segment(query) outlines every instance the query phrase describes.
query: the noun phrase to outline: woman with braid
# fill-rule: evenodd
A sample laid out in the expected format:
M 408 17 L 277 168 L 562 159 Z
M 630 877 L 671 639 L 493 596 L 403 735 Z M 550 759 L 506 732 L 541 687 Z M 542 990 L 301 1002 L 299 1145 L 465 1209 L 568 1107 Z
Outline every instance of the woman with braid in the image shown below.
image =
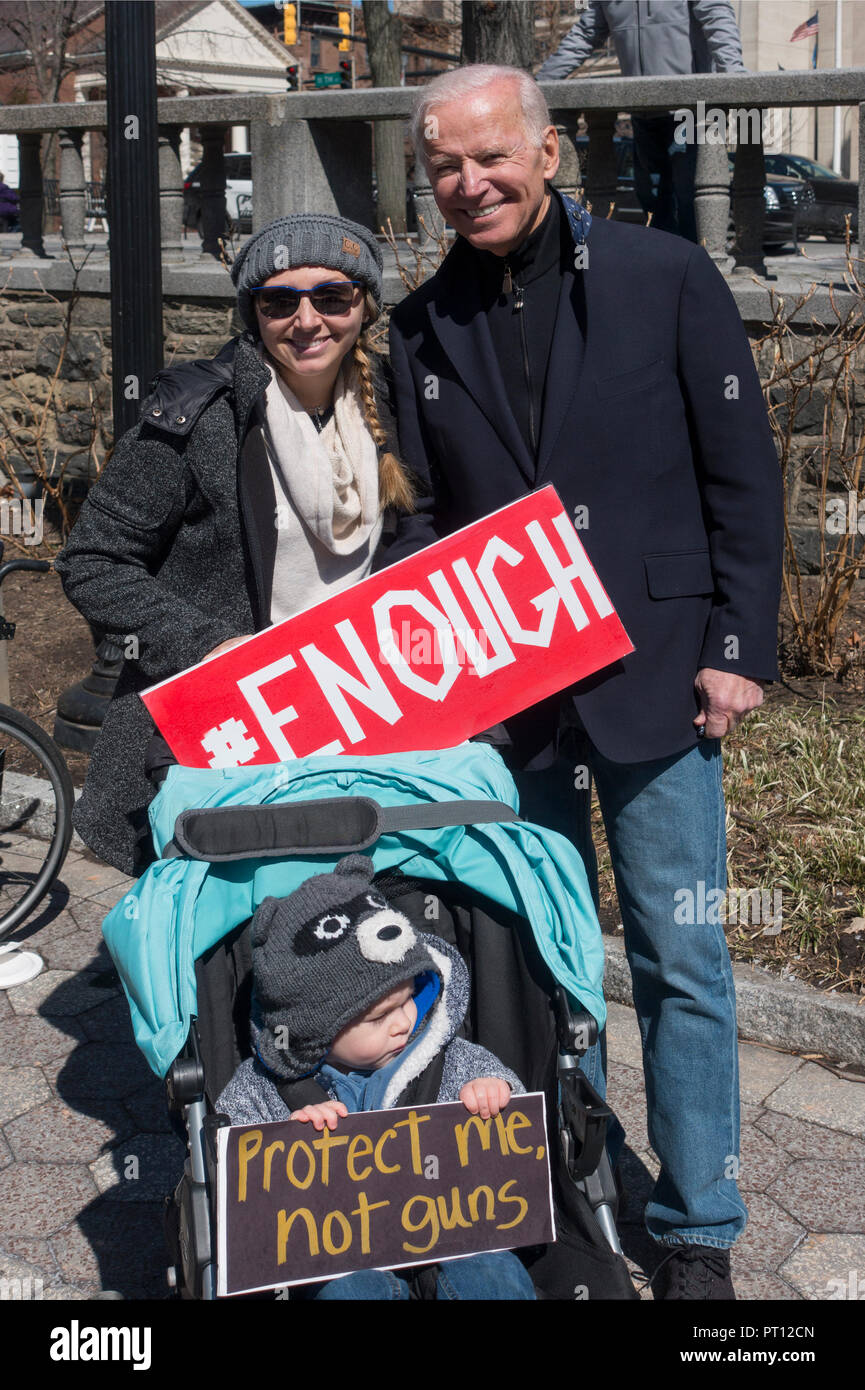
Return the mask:
M 388 513 L 412 510 L 412 487 L 392 449 L 393 427 L 382 374 L 367 335 L 382 309 L 382 255 L 375 238 L 365 227 L 334 215 L 301 214 L 276 220 L 245 242 L 231 268 L 242 331 L 212 359 L 185 363 L 159 372 L 141 408 L 139 423 L 119 438 L 56 564 L 67 596 L 89 622 L 116 639 L 126 658 L 73 819 L 82 838 L 101 857 L 128 873 L 140 873 L 152 857 L 146 811 L 155 788 L 149 775 L 173 760 L 137 693 L 370 575 Z

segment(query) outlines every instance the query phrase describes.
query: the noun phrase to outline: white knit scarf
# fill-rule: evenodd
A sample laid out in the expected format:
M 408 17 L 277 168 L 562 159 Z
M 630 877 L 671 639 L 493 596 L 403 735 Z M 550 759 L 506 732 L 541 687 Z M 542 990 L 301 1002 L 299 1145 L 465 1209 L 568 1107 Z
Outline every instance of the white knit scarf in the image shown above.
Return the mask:
M 271 619 L 274 623 L 365 577 L 370 572 L 372 557 L 381 532 L 382 518 L 379 502 L 378 451 L 361 409 L 359 374 L 353 362 L 344 359 L 334 389 L 334 413 L 320 434 L 308 414 L 274 366 L 262 344 L 258 345 L 259 354 L 272 372 L 265 399 L 264 437 L 276 492 L 278 529 Z

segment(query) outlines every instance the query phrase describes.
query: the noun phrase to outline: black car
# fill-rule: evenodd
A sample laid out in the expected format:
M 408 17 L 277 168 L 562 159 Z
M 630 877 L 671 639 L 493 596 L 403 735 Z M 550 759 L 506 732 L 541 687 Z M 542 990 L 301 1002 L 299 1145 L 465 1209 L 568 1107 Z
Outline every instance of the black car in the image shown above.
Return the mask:
M 851 214 L 851 240 L 858 237 L 858 182 L 847 179 L 814 160 L 798 154 L 765 154 L 765 165 L 767 173 L 802 179 L 813 193 L 813 198 L 803 205 L 799 218 L 799 235 L 803 237 L 822 233 L 829 241 L 843 241 L 845 237 L 845 217 Z
M 798 177 L 783 177 L 768 172 L 764 191 L 765 213 L 763 246 L 766 251 L 779 250 L 795 239 L 797 232 L 797 218 L 813 199 L 813 195 L 806 184 Z M 633 138 L 625 136 L 614 138 L 613 142 L 616 153 L 616 194 L 614 220 L 640 224 L 645 223 L 646 215 L 636 195 L 634 181 Z M 584 182 L 587 174 L 589 140 L 587 136 L 578 136 L 575 141 Z M 734 157 L 729 155 L 731 182 L 734 169 Z M 653 186 L 657 184 L 659 175 L 652 175 Z M 733 226 L 731 214 L 730 231 L 732 235 Z
M 770 252 L 782 250 L 785 245 L 802 237 L 802 220 L 814 199 L 813 191 L 804 181 L 797 177 L 784 176 L 769 171 L 767 164 L 764 192 L 765 216 L 763 238 L 763 249 Z M 735 164 L 735 154 L 728 154 L 729 167 L 732 181 Z M 730 230 L 732 234 L 732 208 Z

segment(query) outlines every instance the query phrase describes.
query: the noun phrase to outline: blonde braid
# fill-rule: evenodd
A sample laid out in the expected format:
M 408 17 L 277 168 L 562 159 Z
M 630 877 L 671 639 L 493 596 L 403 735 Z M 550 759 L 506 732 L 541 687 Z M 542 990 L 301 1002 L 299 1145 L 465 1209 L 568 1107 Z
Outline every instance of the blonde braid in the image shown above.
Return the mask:
M 354 345 L 353 360 L 358 372 L 361 406 L 363 414 L 379 452 L 379 495 L 382 508 L 392 506 L 403 512 L 415 511 L 414 493 L 410 480 L 403 466 L 395 455 L 386 449 L 387 435 L 379 419 L 374 390 L 372 364 L 367 350 L 369 346 L 366 334 L 362 333 Z

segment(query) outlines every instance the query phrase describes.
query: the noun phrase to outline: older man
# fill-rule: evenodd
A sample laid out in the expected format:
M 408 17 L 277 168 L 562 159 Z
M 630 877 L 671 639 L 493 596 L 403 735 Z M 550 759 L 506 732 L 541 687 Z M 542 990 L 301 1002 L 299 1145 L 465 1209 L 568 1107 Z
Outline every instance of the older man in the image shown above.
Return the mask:
M 538 86 L 519 70 L 477 66 L 446 74 L 423 89 L 413 128 L 438 206 L 459 236 L 437 273 L 393 311 L 390 341 L 402 455 L 424 483 L 417 513 L 404 521 L 388 560 L 395 560 L 543 485 L 554 483 L 635 645 L 635 652 L 572 688 L 563 703 L 564 734 L 555 701 L 514 722 L 524 812 L 570 834 L 591 862 L 588 781 L 594 777 L 611 850 L 642 1038 L 650 1140 L 662 1166 L 645 1215 L 650 1234 L 665 1248 L 655 1283 L 656 1298 L 733 1298 L 728 1252 L 748 1218 L 737 1188 L 739 1133 L 735 998 L 723 929 L 711 890 L 726 888 L 720 740 L 762 697 L 761 681 L 775 678 L 782 523 L 779 468 L 748 343 L 732 297 L 705 251 L 674 236 L 598 219 L 550 187 L 558 165 L 557 137 Z M 605 1084 L 597 1057 L 586 1068 L 596 1086 Z

